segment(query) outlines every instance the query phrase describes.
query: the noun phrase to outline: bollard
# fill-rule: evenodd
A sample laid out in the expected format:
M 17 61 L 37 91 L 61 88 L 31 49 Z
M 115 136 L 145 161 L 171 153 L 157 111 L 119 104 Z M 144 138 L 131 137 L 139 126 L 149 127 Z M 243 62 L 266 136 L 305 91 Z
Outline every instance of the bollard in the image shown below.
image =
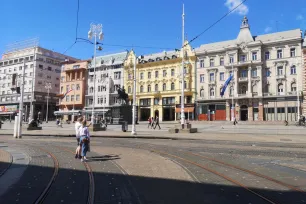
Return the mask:
M 14 135 L 13 133 L 14 138 L 17 138 L 18 130 L 18 123 L 19 125 L 18 120 L 19 122 L 18 118 L 20 117 L 16 116 L 15 117 L 14 130 Z

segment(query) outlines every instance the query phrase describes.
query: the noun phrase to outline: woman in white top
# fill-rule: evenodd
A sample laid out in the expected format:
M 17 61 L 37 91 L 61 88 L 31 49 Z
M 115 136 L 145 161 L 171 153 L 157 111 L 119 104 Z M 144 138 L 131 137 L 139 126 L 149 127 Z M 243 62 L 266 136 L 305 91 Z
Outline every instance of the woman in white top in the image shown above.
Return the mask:
M 77 122 L 75 124 L 75 129 L 77 144 L 78 147 L 76 149 L 76 153 L 75 158 L 78 159 L 76 158 L 81 158 L 81 157 L 80 153 L 81 155 L 80 140 L 80 135 L 81 137 L 79 130 L 82 125 L 83 117 L 79 117 L 77 120 Z
M 90 136 L 88 127 L 86 125 L 86 121 L 85 119 L 82 123 L 82 125 L 79 129 L 79 133 L 81 137 L 80 138 L 81 154 L 82 158 L 81 159 L 82 162 L 87 160 L 86 155 L 89 148 Z

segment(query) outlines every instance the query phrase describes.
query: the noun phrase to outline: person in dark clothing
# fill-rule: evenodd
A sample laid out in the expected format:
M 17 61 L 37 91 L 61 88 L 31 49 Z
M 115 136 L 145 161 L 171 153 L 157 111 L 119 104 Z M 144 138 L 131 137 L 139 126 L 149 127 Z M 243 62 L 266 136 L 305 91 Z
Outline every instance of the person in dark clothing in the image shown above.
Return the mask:
M 158 125 L 159 129 L 161 129 L 160 125 L 159 124 L 159 120 L 158 116 L 156 116 L 155 121 L 155 125 L 154 130 Z

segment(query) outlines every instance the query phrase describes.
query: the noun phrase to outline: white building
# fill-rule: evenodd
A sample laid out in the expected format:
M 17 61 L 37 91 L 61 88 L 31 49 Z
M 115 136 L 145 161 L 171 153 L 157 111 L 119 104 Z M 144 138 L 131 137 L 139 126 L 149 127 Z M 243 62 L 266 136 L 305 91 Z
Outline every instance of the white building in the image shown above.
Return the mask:
M 51 83 L 51 86 L 49 98 L 49 118 L 55 117 L 52 115 L 56 108 L 56 103 L 59 100 L 55 97 L 59 91 L 61 67 L 61 63 L 66 59 L 76 59 L 34 45 L 24 48 L 23 45 L 27 42 L 21 42 L 20 44 L 16 45 L 14 49 L 10 49 L 4 53 L 0 62 L 0 107 L 1 105 L 0 114 L 5 115 L 14 114 L 19 106 L 20 94 L 17 94 L 15 90 L 10 89 L 14 87 L 12 83 L 13 74 L 17 74 L 17 86 L 21 86 L 21 76 L 23 71 L 23 67 L 25 67 L 24 97 L 24 104 L 25 118 L 28 119 L 30 112 L 30 103 L 32 101 L 33 105 L 34 118 L 37 118 L 39 112 L 41 118 L 45 119 L 46 113 L 46 108 L 47 90 L 45 87 L 46 83 Z M 33 90 L 33 100 L 31 99 Z M 25 66 L 23 65 L 25 60 Z
M 197 67 L 197 114 L 199 120 L 230 120 L 235 117 L 239 120 L 247 120 L 284 121 L 282 120 L 295 121 L 297 118 L 297 96 L 298 90 L 302 91 L 302 70 L 301 66 L 302 46 L 302 37 L 300 29 L 255 36 L 251 35 L 248 19 L 244 16 L 237 39 L 232 40 L 202 45 L 196 49 L 196 54 L 198 58 Z M 225 82 L 233 72 L 234 77 L 227 89 L 223 97 L 221 97 L 220 93 Z M 235 107 L 235 116 L 231 111 L 232 103 Z
M 121 100 L 118 100 L 118 96 L 117 89 L 123 86 L 124 81 L 123 76 L 124 76 L 123 72 L 124 62 L 127 56 L 128 52 L 123 52 L 119 53 L 96 57 L 96 85 L 94 90 L 94 60 L 92 60 L 92 65 L 88 70 L 88 90 L 86 96 L 86 108 L 84 109 L 91 110 L 94 103 L 95 111 L 102 112 L 106 112 L 111 107 L 115 105 L 121 105 Z M 95 101 L 93 102 L 93 95 L 95 89 Z

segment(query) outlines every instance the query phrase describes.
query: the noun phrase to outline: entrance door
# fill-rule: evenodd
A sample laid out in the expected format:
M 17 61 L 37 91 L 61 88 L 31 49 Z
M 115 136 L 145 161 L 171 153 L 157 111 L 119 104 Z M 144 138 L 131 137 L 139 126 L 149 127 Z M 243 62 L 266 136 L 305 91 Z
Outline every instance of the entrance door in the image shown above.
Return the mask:
M 174 121 L 175 119 L 175 108 L 173 107 L 163 107 L 163 121 Z
M 240 120 L 243 121 L 247 121 L 248 119 L 248 107 L 246 105 L 242 105 L 240 108 Z
M 155 110 L 154 114 L 154 118 L 159 117 L 159 111 L 157 110 Z
M 150 116 L 150 108 L 141 108 L 140 111 L 140 121 L 147 121 Z

